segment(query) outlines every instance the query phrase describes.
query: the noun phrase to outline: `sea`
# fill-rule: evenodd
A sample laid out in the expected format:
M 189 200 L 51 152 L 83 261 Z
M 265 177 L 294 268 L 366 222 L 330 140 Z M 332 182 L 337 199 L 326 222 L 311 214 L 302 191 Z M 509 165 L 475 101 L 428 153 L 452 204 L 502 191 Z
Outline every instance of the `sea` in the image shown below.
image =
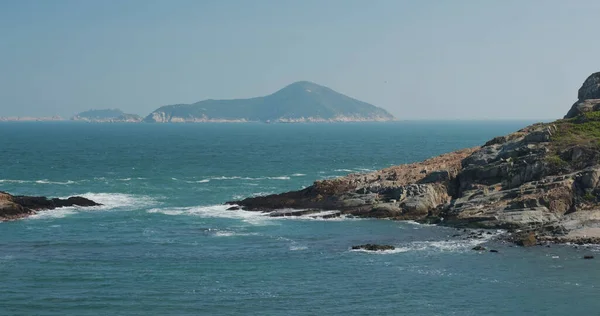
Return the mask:
M 262 213 L 226 210 L 226 201 L 305 188 L 317 180 L 376 170 L 394 165 L 415 162 L 458 149 L 480 145 L 493 137 L 513 132 L 533 122 L 521 121 L 403 121 L 386 123 L 296 124 L 231 123 L 227 124 L 97 124 L 70 122 L 0 123 L 0 190 L 16 194 L 61 197 L 81 195 L 104 205 L 90 208 L 69 207 L 42 212 L 28 219 L 0 223 L 0 315 L 434 315 L 600 315 L 600 250 L 595 246 L 558 245 L 521 248 L 496 240 L 501 231 L 492 231 L 480 240 L 464 239 L 464 232 L 453 228 L 398 221 L 348 218 L 320 219 L 301 217 L 272 218 Z M 378 253 L 351 250 L 351 246 L 366 243 L 392 244 L 397 249 Z M 479 244 L 499 253 L 471 251 Z M 595 260 L 582 260 L 583 255 L 597 255 Z

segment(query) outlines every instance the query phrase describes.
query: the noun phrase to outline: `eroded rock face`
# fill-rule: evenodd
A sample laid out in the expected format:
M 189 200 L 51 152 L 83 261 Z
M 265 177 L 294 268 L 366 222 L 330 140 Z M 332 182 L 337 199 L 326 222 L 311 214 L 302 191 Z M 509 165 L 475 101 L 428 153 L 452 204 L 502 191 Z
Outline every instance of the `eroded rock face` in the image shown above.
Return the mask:
M 0 221 L 12 220 L 27 217 L 34 214 L 38 211 L 59 208 L 59 207 L 78 206 L 85 207 L 102 205 L 91 200 L 77 196 L 64 199 L 55 198 L 51 199 L 44 197 L 20 196 L 14 196 L 0 190 Z

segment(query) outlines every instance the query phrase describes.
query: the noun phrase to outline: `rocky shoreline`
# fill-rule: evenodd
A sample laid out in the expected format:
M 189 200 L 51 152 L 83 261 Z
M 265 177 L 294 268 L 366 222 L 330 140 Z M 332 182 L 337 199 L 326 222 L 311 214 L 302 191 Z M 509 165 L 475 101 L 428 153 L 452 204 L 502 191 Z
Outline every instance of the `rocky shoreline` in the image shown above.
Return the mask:
M 54 198 L 50 199 L 46 197 L 28 196 L 14 196 L 8 193 L 0 191 L 0 222 L 25 218 L 38 213 L 40 211 L 49 210 L 62 207 L 78 206 L 83 207 L 98 206 L 102 205 L 86 198 L 78 196 L 70 197 L 66 199 Z
M 303 190 L 226 202 L 249 211 L 271 211 L 285 209 L 311 209 L 336 211 L 354 216 L 400 220 L 412 220 L 461 228 L 503 229 L 508 232 L 507 239 L 525 246 L 541 243 L 600 243 L 600 73 L 595 73 L 588 77 L 579 91 L 578 100 L 564 118 L 551 123 L 540 123 L 529 126 L 511 134 L 494 138 L 482 146 L 452 152 L 420 162 L 392 167 L 366 174 L 352 174 L 340 178 L 318 181 Z

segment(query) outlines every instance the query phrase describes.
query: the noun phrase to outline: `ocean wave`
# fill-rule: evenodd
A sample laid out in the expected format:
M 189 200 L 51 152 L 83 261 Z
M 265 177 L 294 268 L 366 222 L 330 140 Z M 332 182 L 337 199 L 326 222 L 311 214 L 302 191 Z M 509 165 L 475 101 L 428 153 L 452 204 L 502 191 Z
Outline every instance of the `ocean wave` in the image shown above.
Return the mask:
M 279 176 L 277 177 L 266 177 L 266 179 L 277 180 L 290 180 L 290 177 L 288 176 Z
M 47 184 L 48 184 L 68 185 L 77 183 L 78 181 L 69 180 L 65 181 L 54 181 L 46 179 L 36 180 L 27 180 L 7 179 L 0 179 L 0 183 L 17 183 L 22 184 L 26 183 Z
M 476 246 L 487 242 L 502 233 L 500 230 L 490 235 L 486 235 L 479 239 L 461 239 L 449 240 L 427 241 L 417 241 L 395 245 L 394 244 L 395 250 L 377 251 L 370 251 L 362 249 L 350 249 L 350 251 L 357 252 L 364 252 L 374 254 L 389 254 L 411 252 L 473 252 L 472 248 Z
M 296 177 L 306 176 L 306 174 L 300 173 L 294 173 L 296 174 L 292 174 L 291 176 Z
M 6 179 L 0 179 L 0 183 L 29 183 L 34 181 L 21 180 L 7 179 Z
M 233 205 L 214 205 L 210 206 L 179 207 L 169 208 L 154 208 L 147 211 L 149 213 L 157 213 L 174 216 L 178 215 L 195 216 L 210 218 L 226 218 L 242 220 L 244 222 L 254 225 L 267 225 L 272 223 L 272 218 L 268 217 L 268 213 L 254 212 L 239 210 L 226 210 Z
M 76 183 L 77 182 L 70 180 L 65 181 L 67 182 L 53 181 L 52 181 L 45 179 L 41 180 L 36 180 L 35 183 L 40 184 L 52 184 L 67 185 Z
M 137 209 L 149 207 L 157 204 L 156 199 L 152 197 L 143 195 L 137 195 L 117 193 L 93 193 L 90 192 L 80 195 L 103 205 L 97 208 L 105 209 L 126 208 L 130 208 L 134 207 Z
M 242 232 L 228 231 L 224 230 L 222 231 L 216 231 L 213 235 L 213 236 L 218 237 L 228 237 L 247 236 L 255 236 L 259 234 L 257 233 L 246 233 Z
M 51 210 L 47 210 L 41 211 L 28 217 L 28 219 L 37 219 L 60 218 L 64 218 L 64 217 L 78 213 L 78 209 L 75 207 L 62 207 L 64 208 L 59 208 Z
M 258 177 L 251 177 L 231 176 L 220 176 L 216 177 L 212 177 L 207 180 L 249 180 L 253 181 L 266 180 L 291 180 L 290 176 L 278 176 Z
M 355 170 L 349 169 L 336 169 L 333 171 L 338 172 L 352 172 Z
M 297 245 L 291 245 L 289 248 L 290 251 L 298 251 L 307 250 L 308 248 L 307 246 Z
M 92 211 L 104 211 L 118 209 L 129 209 L 129 210 L 146 208 L 157 204 L 156 200 L 148 196 L 116 193 L 87 193 L 83 194 L 75 194 L 70 196 L 81 196 L 101 204 L 100 206 L 84 207 L 77 206 L 65 207 L 48 210 L 39 211 L 38 213 L 31 216 L 29 218 L 34 219 L 57 218 L 61 218 L 81 212 Z M 64 199 L 69 197 L 60 197 Z

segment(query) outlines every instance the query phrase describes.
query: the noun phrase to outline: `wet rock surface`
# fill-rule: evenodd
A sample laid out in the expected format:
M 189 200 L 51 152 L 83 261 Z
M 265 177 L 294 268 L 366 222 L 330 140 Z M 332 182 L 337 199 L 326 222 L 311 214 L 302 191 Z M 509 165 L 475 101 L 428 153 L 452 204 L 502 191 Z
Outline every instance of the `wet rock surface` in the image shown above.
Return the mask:
M 70 197 L 66 199 L 54 198 L 50 199 L 46 197 L 26 196 L 14 196 L 5 192 L 0 191 L 0 221 L 15 220 L 15 219 L 24 218 L 37 213 L 39 211 L 48 210 L 63 207 L 76 206 L 85 207 L 102 205 L 91 200 L 78 196 Z
M 379 251 L 394 250 L 395 248 L 394 246 L 388 245 L 368 244 L 362 244 L 364 245 L 360 245 L 354 246 L 351 248 L 354 250 L 360 250 L 375 251 Z

